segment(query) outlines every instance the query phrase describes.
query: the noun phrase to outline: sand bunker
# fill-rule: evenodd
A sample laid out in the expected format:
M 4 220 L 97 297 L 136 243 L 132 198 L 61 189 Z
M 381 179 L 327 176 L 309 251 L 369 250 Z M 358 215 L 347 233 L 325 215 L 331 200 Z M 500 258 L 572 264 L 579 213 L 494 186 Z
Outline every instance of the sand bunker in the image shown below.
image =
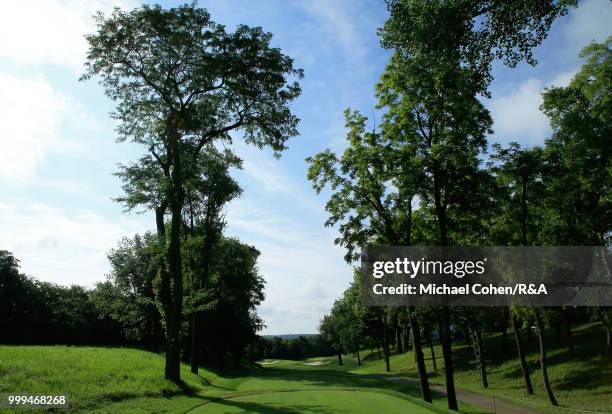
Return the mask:
M 274 364 L 279 362 L 279 360 L 275 360 L 273 361 L 262 361 L 258 362 L 258 364 L 263 365 L 269 365 Z
M 331 362 L 332 361 L 312 361 L 308 362 L 302 362 L 303 365 L 314 366 L 318 366 L 327 364 Z

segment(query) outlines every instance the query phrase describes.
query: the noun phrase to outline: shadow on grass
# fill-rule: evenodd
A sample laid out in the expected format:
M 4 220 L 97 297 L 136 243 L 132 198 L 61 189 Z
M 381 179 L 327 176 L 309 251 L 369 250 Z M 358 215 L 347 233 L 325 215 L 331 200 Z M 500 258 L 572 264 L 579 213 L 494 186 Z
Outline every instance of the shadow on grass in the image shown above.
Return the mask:
M 270 414 L 300 414 L 305 412 L 325 414 L 332 414 L 337 412 L 323 406 L 307 405 L 288 405 L 276 406 L 272 403 L 260 404 L 262 403 L 246 402 L 238 401 L 230 399 L 215 401 L 215 404 L 220 404 L 240 409 L 247 413 Z

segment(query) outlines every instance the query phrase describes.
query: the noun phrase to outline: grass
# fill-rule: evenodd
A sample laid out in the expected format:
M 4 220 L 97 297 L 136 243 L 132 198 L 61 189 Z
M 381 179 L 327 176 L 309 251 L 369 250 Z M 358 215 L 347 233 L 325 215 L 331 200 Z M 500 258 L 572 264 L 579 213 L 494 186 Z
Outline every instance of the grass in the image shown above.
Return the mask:
M 572 413 L 570 410 L 612 412 L 612 363 L 606 355 L 605 332 L 599 323 L 580 325 L 572 331 L 575 345 L 575 356 L 571 357 L 566 346 L 558 343 L 551 331 L 546 337 L 549 365 L 548 372 L 552 387 L 561 409 L 555 409 L 549 405 L 542 383 L 538 349 L 535 334 L 533 344 L 528 349 L 527 359 L 535 394 L 530 396 L 525 393 L 522 375 L 516 355 L 513 335 L 509 331 L 508 340 L 508 354 L 502 354 L 501 334 L 490 335 L 484 338 L 486 348 L 489 389 L 482 388 L 480 377 L 471 347 L 465 344 L 457 344 L 453 347 L 455 370 L 455 381 L 457 387 L 518 402 L 544 412 L 554 412 Z M 404 355 L 395 355 L 391 357 L 391 375 L 418 378 L 413 352 Z M 352 359 L 346 358 L 351 372 L 359 374 L 381 374 L 386 375 L 384 361 L 378 359 L 376 353 L 367 356 L 368 361 L 360 368 Z M 444 367 L 441 348 L 438 344 L 434 349 L 436 354 L 438 371 L 434 371 L 429 349 L 424 347 L 429 378 L 432 383 L 444 384 Z
M 436 393 L 433 405 L 422 403 L 417 385 L 404 385 L 380 379 L 385 374 L 384 363 L 375 353 L 362 352 L 365 364 L 359 367 L 352 356 L 344 356 L 344 366 L 338 366 L 336 357 L 309 358 L 310 361 L 331 361 L 321 366 L 304 365 L 301 361 L 280 360 L 275 364 L 222 373 L 202 369 L 199 376 L 191 374 L 187 365 L 182 366 L 183 385 L 178 386 L 162 378 L 164 360 L 160 355 L 136 349 L 56 346 L 0 346 L 0 393 L 68 394 L 72 412 L 115 413 L 263 413 L 283 414 L 306 413 L 332 414 L 370 412 L 391 413 L 402 411 L 414 413 L 447 412 L 445 397 Z M 566 408 L 604 412 L 612 407 L 612 368 L 605 354 L 604 332 L 598 324 L 588 324 L 575 328 L 576 357 L 571 359 L 566 348 L 557 344 L 552 336 L 548 338 L 550 366 L 549 373 L 554 391 L 564 410 L 554 409 L 548 406 L 541 384 L 537 350 L 534 343 L 527 354 L 536 395 L 527 396 L 523 390 L 521 374 L 514 354 L 502 355 L 499 335 L 486 336 L 489 388 L 485 390 L 481 387 L 471 348 L 459 342 L 454 348 L 457 387 L 503 398 L 516 399 L 541 411 L 573 413 Z M 412 353 L 391 357 L 391 376 L 417 377 Z M 437 345 L 438 371 L 434 371 L 428 349 L 424 350 L 431 382 L 444 384 L 442 353 Z M 461 412 L 475 414 L 485 411 L 460 403 Z M 513 337 L 508 338 L 511 351 Z
M 230 413 L 251 413 L 274 414 L 278 413 L 313 414 L 323 414 L 341 412 L 360 414 L 370 414 L 374 408 L 381 413 L 392 414 L 404 414 L 408 412 L 416 414 L 432 413 L 430 410 L 397 397 L 373 392 L 340 390 L 325 391 L 294 391 L 289 393 L 281 392 L 269 394 L 258 394 L 228 399 L 202 407 L 193 413 L 207 413 L 211 414 Z
M 376 407 L 383 407 L 382 412 L 409 412 L 422 413 L 445 412 L 443 399 L 437 400 L 434 406 L 427 407 L 417 397 L 417 390 L 413 387 L 400 386 L 371 376 L 354 374 L 344 371 L 305 366 L 299 361 L 282 360 L 268 368 L 250 368 L 221 374 L 202 369 L 199 376 L 191 374 L 187 365 L 182 366 L 183 383 L 180 387 L 162 378 L 164 360 L 160 355 L 136 349 L 58 346 L 0 346 L 0 393 L 68 394 L 71 412 L 104 413 L 209 413 L 234 412 L 290 414 L 299 412 L 334 414 L 370 412 Z M 466 406 L 467 413 L 481 412 Z
M 163 360 L 159 355 L 134 349 L 54 346 L 0 346 L 0 393 L 23 392 L 30 394 L 68 394 L 71 411 L 92 411 L 97 408 L 126 403 L 131 407 L 142 407 L 145 413 L 153 406 L 161 412 L 171 412 L 176 408 L 191 408 L 196 403 L 184 393 L 204 390 L 206 382 L 190 373 L 188 367 L 184 366 L 182 371 L 185 384 L 183 388 L 163 379 Z

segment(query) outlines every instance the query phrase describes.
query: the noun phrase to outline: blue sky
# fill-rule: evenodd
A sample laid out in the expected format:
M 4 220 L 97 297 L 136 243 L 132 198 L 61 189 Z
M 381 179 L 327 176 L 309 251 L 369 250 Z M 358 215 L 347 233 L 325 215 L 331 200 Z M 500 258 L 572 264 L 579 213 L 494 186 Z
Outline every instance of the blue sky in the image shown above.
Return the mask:
M 129 8 L 140 4 L 131 0 L 22 0 L 3 4 L 0 20 L 0 155 L 0 249 L 12 250 L 21 261 L 23 271 L 39 279 L 64 284 L 91 285 L 104 279 L 109 269 L 105 254 L 121 237 L 155 228 L 151 215 L 126 214 L 110 198 L 120 194 L 120 182 L 112 175 L 118 163 L 136 159 L 143 149 L 132 144 L 115 142 L 114 124 L 108 115 L 113 107 L 95 82 L 78 82 L 86 47 L 82 36 L 93 29 L 90 17 L 97 9 L 107 12 L 114 6 Z M 269 152 L 242 145 L 237 134 L 235 149 L 245 160 L 245 169 L 235 173 L 244 189 L 244 196 L 227 208 L 228 233 L 256 246 L 262 253 L 258 267 L 267 281 L 266 300 L 259 310 L 267 325 L 266 334 L 315 332 L 321 317 L 351 280 L 352 270 L 343 261 L 344 252 L 332 243 L 337 230 L 325 228 L 324 196 L 316 196 L 307 180 L 304 158 L 329 147 L 340 152 L 344 146 L 343 110 L 349 106 L 371 116 L 374 112 L 373 88 L 386 63 L 388 52 L 381 49 L 375 32 L 387 16 L 383 2 L 363 0 L 257 1 L 200 1 L 200 6 L 208 8 L 214 20 L 231 28 L 240 23 L 259 26 L 274 34 L 273 43 L 295 59 L 297 66 L 304 68 L 303 94 L 294 104 L 295 113 L 301 118 L 299 137 L 294 138 L 279 161 Z M 540 144 L 551 133 L 546 119 L 538 110 L 544 86 L 567 84 L 581 63 L 576 54 L 593 38 L 600 41 L 611 34 L 612 4 L 606 0 L 589 0 L 555 23 L 546 42 L 535 52 L 540 62 L 536 68 L 522 64 L 513 70 L 496 64 L 491 99 L 485 102 L 494 117 L 495 133 L 489 140 L 505 143 L 514 140 L 527 145 Z M 164 7 L 178 3 L 163 1 Z

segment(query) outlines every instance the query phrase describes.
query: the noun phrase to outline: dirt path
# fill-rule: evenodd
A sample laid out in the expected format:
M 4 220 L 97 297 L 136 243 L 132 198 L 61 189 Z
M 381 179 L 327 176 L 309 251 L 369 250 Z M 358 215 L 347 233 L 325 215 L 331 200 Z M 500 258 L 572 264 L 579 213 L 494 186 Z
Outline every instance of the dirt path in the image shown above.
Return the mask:
M 534 409 L 515 404 L 511 402 L 504 400 L 462 389 L 456 388 L 456 394 L 458 400 L 471 405 L 482 408 L 488 411 L 501 414 L 540 414 L 541 412 Z M 420 384 L 418 380 L 402 377 L 383 377 L 387 380 L 411 385 Z M 446 387 L 443 385 L 430 384 L 430 388 L 434 391 L 446 395 Z

